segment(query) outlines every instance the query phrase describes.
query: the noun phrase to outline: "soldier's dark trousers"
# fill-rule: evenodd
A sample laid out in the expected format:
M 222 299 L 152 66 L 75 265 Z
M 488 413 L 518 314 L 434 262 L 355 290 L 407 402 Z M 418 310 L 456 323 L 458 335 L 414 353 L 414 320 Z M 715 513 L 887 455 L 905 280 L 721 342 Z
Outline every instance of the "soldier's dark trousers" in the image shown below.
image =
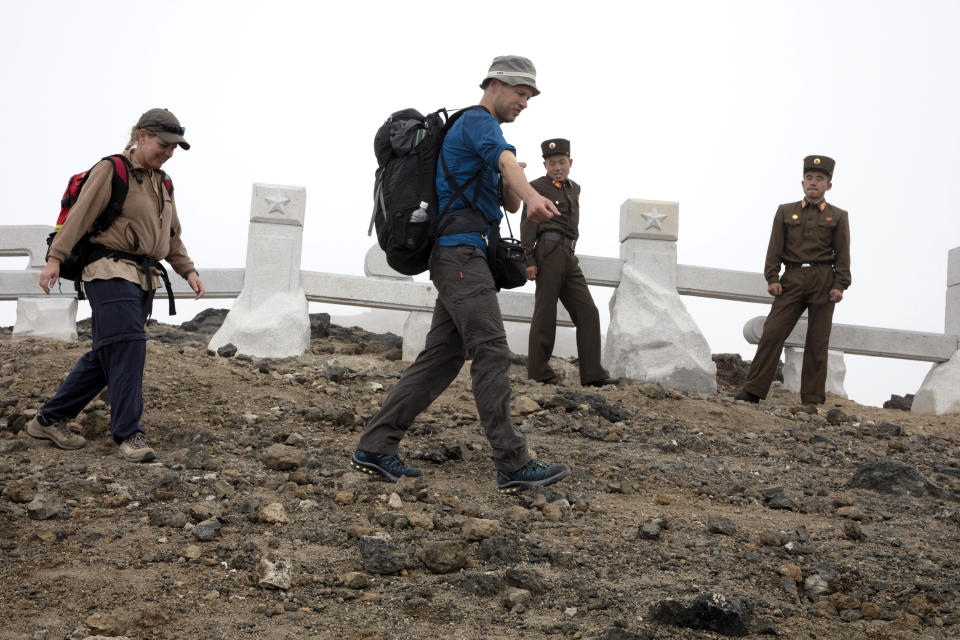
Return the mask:
M 575 325 L 581 385 L 609 378 L 608 374 L 601 365 L 601 341 L 599 315 L 576 257 L 571 248 L 549 240 L 540 240 L 535 249 L 537 264 L 535 303 L 528 341 L 528 377 L 537 380 L 548 380 L 556 375 L 548 363 L 555 344 L 557 305 L 558 300 L 566 309 Z
M 431 277 L 439 294 L 424 349 L 403 375 L 362 435 L 357 448 L 375 453 L 397 455 L 399 442 L 416 417 L 428 407 L 455 379 L 467 358 L 472 359 L 471 372 L 474 397 L 482 426 L 492 449 L 492 456 L 497 470 L 508 473 L 517 470 L 530 460 L 525 437 L 512 424 L 510 412 L 509 352 L 495 289 L 485 254 L 474 246 L 436 247 L 432 256 Z
M 107 280 L 96 280 L 83 284 L 93 312 L 91 322 L 93 341 L 92 350 L 81 357 L 51 400 L 42 407 L 41 414 L 46 421 L 71 420 L 106 386 L 110 389 L 111 416 L 110 429 L 113 437 L 118 443 L 138 431 L 143 432 L 140 422 L 143 410 L 142 385 L 146 339 L 144 325 L 151 311 L 154 291 L 143 291 L 139 286 L 123 279 L 116 278 Z
M 825 401 L 825 385 L 827 374 L 829 340 L 835 303 L 829 302 L 829 292 L 832 286 L 834 274 L 830 265 L 820 265 L 811 267 L 787 269 L 781 277 L 782 295 L 775 298 L 770 312 L 764 324 L 763 332 L 743 390 L 765 399 L 779 362 L 784 342 L 805 309 L 808 313 L 808 322 L 801 377 L 801 402 L 821 404 Z

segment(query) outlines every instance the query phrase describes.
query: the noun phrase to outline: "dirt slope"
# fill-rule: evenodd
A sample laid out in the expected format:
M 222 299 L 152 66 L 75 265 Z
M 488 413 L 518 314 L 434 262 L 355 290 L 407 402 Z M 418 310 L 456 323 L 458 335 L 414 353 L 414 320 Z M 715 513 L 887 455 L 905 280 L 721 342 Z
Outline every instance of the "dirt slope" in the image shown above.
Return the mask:
M 90 343 L 0 339 L 0 638 L 53 639 L 98 635 L 137 638 L 712 638 L 727 634 L 776 634 L 789 638 L 956 638 L 960 633 L 957 597 L 960 586 L 960 420 L 865 407 L 832 396 L 816 416 L 797 410 L 798 397 L 776 390 L 758 407 L 732 402 L 723 394 L 701 399 L 633 381 L 597 392 L 572 382 L 555 388 L 527 382 L 521 365 L 513 366 L 514 419 L 539 459 L 571 463 L 572 477 L 536 495 L 500 497 L 470 391 L 469 367 L 412 427 L 400 450 L 406 461 L 424 467 L 426 482 L 390 485 L 348 470 L 347 461 L 365 421 L 373 415 L 406 366 L 398 359 L 397 338 L 319 325 L 309 354 L 282 362 L 208 355 L 205 334 L 152 324 L 145 377 L 145 426 L 159 458 L 140 466 L 121 461 L 107 430 L 109 397 L 100 397 L 73 426 L 90 439 L 87 448 L 68 453 L 28 436 L 20 429 Z M 269 567 L 279 567 L 278 588 L 260 582 Z M 557 361 L 569 380 L 576 381 L 575 364 Z

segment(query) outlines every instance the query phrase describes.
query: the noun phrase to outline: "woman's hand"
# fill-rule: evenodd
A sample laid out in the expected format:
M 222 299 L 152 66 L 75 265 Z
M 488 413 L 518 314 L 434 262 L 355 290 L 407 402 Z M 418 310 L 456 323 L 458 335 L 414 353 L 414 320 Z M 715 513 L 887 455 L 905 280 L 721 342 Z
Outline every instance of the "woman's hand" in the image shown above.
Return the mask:
M 59 278 L 60 270 L 60 260 L 50 257 L 47 261 L 46 265 L 41 272 L 39 282 L 39 286 L 44 290 L 45 294 L 49 294 L 51 289 Z
M 195 299 L 201 298 L 205 292 L 204 286 L 197 272 L 193 271 L 188 276 L 187 281 L 192 290 L 196 293 Z

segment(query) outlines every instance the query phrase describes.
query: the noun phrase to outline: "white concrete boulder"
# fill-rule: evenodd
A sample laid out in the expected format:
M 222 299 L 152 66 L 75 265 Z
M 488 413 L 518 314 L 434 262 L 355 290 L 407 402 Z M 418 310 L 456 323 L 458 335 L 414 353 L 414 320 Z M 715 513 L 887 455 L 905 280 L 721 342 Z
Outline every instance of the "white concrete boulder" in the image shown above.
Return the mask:
M 603 353 L 603 363 L 612 376 L 659 383 L 663 386 L 701 393 L 716 393 L 716 369 L 712 360 L 710 347 L 675 291 L 666 288 L 630 265 L 624 265 L 620 284 L 610 302 L 611 317 Z
M 221 327 L 208 344 L 208 348 L 214 351 L 229 343 L 235 344 L 238 352 L 257 357 L 288 357 L 301 355 L 309 348 L 310 332 L 308 303 L 301 289 L 300 293 L 278 293 L 265 299 L 261 305 L 253 305 L 247 292 L 242 292 Z
M 922 414 L 955 414 L 960 413 L 960 351 L 956 351 L 948 361 L 934 365 L 929 372 L 915 395 L 911 409 L 911 413 Z
M 50 338 L 72 342 L 77 341 L 76 319 L 78 304 L 76 298 L 58 297 L 22 297 L 17 300 L 17 316 L 13 331 L 13 338 L 30 337 Z
M 803 355 L 804 349 L 793 347 L 785 347 L 784 352 L 783 381 L 783 389 L 792 393 L 800 393 Z M 826 385 L 826 391 L 841 397 L 848 398 L 844 386 L 846 371 L 843 351 L 828 350 L 828 367 Z

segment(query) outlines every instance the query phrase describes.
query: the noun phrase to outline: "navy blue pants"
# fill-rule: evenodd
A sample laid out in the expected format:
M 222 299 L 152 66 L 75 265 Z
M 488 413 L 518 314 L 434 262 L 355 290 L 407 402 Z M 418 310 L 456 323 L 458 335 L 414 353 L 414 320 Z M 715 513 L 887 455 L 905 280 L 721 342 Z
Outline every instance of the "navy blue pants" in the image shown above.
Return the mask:
M 137 432 L 145 432 L 140 423 L 143 410 L 142 385 L 146 340 L 145 323 L 151 312 L 154 292 L 142 290 L 138 285 L 115 277 L 109 280 L 96 280 L 83 284 L 91 305 L 93 348 L 78 361 L 53 398 L 44 405 L 41 412 L 45 422 L 74 419 L 85 406 L 99 394 L 105 386 L 109 387 L 111 404 L 111 434 L 118 443 Z

